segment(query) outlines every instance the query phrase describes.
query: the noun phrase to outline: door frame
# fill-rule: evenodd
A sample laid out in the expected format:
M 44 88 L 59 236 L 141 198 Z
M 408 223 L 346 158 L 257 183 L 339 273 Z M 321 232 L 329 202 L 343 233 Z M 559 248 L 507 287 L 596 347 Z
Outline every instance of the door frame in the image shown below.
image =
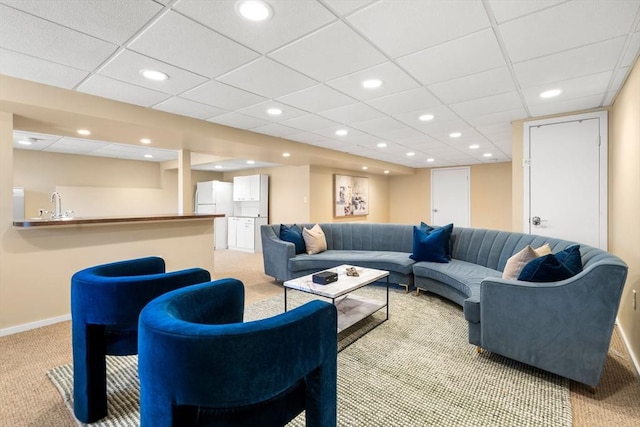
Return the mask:
M 465 170 L 467 175 L 467 210 L 466 214 L 468 227 L 471 227 L 471 220 L 470 216 L 471 206 L 471 181 L 470 177 L 471 173 L 469 166 L 458 166 L 456 167 L 435 168 L 431 169 L 430 178 L 430 211 L 431 223 L 434 224 L 434 220 L 433 216 L 434 212 L 434 193 L 433 189 L 434 185 L 434 172 L 438 171 L 453 170 Z M 445 225 L 443 224 L 437 224 L 440 225 Z
M 599 119 L 599 136 L 600 140 L 599 153 L 599 247 L 607 251 L 608 239 L 608 186 L 607 182 L 608 160 L 608 115 L 607 111 L 597 111 L 593 112 L 531 121 L 523 123 L 523 160 L 522 164 L 523 172 L 523 232 L 531 235 L 530 212 L 530 132 L 531 128 L 546 125 L 557 124 L 588 119 Z

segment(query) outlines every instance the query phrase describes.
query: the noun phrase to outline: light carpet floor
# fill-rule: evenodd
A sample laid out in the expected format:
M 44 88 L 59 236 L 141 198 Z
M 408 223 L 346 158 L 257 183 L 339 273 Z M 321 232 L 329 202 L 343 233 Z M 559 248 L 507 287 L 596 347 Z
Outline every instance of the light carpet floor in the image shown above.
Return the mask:
M 341 333 L 341 347 L 350 344 L 338 354 L 338 426 L 344 426 L 503 426 L 571 426 L 571 414 L 568 380 L 489 353 L 478 355 L 466 341 L 466 323 L 458 306 L 434 297 L 417 297 L 393 289 L 390 296 L 391 319 L 378 325 L 383 313 L 379 312 L 375 318 Z M 91 424 L 102 427 L 138 425 L 136 356 L 110 361 L 111 383 L 110 417 L 103 423 Z M 247 309 L 247 321 L 282 313 L 283 301 L 281 295 L 250 305 Z M 67 365 L 50 371 L 49 375 L 59 388 L 67 405 L 71 407 L 71 366 Z M 375 286 L 358 291 L 370 297 L 384 298 L 384 288 Z M 306 294 L 290 292 L 289 296 L 294 305 L 309 300 Z M 295 427 L 304 426 L 303 414 L 290 424 Z M 363 335 L 362 329 L 367 330 L 376 327 Z

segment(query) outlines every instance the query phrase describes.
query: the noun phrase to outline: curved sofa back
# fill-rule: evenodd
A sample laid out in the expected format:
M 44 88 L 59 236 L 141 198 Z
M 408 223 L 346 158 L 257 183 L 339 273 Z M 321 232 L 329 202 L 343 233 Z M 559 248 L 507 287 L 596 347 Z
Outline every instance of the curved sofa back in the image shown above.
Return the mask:
M 484 266 L 499 271 L 503 271 L 509 257 L 522 250 L 525 246 L 530 245 L 535 248 L 549 243 L 554 253 L 562 250 L 571 245 L 580 244 L 580 251 L 584 270 L 602 260 L 617 261 L 624 264 L 619 258 L 603 250 L 576 242 L 543 236 L 512 232 L 483 229 L 454 227 L 452 238 L 452 257 L 461 260 Z
M 404 224 L 370 223 L 319 223 L 325 235 L 328 250 L 352 250 L 375 251 L 412 252 L 413 232 L 413 226 Z M 280 224 L 270 224 L 278 237 L 280 229 Z M 300 227 L 312 228 L 315 224 L 296 224 Z

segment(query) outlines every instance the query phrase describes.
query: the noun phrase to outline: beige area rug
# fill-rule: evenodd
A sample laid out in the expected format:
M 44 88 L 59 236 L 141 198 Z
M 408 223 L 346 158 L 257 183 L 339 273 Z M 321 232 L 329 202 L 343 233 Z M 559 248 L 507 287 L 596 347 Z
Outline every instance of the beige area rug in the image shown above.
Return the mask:
M 364 321 L 341 333 L 338 360 L 338 426 L 407 426 L 570 426 L 572 422 L 568 380 L 487 352 L 481 355 L 476 354 L 475 348 L 467 343 L 466 323 L 459 306 L 429 295 L 416 296 L 393 289 L 390 293 L 390 319 L 380 324 L 383 313 L 379 311 L 372 320 Z M 108 363 L 109 417 L 93 426 L 139 426 L 136 356 L 126 357 L 110 357 Z M 72 373 L 71 364 L 49 370 L 48 375 L 60 391 L 67 406 L 72 407 Z M 279 296 L 250 305 L 245 312 L 247 321 L 282 313 L 283 298 Z M 370 297 L 384 298 L 384 288 L 371 286 L 360 291 Z M 307 301 L 308 295 L 292 291 L 289 295 L 290 307 Z M 289 424 L 295 427 L 304 426 L 304 413 Z

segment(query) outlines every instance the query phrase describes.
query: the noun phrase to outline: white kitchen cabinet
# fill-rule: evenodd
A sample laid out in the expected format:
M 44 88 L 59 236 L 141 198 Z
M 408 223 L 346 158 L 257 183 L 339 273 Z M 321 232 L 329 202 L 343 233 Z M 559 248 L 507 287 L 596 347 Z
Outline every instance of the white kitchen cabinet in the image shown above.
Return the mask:
M 234 177 L 233 182 L 234 183 L 233 190 L 233 201 L 260 201 L 268 197 L 268 176 L 264 175 L 249 175 L 247 176 L 242 176 Z
M 239 217 L 228 217 L 228 245 L 229 249 L 251 252 L 261 252 L 262 248 L 260 230 L 260 226 L 267 223 L 267 218 Z

